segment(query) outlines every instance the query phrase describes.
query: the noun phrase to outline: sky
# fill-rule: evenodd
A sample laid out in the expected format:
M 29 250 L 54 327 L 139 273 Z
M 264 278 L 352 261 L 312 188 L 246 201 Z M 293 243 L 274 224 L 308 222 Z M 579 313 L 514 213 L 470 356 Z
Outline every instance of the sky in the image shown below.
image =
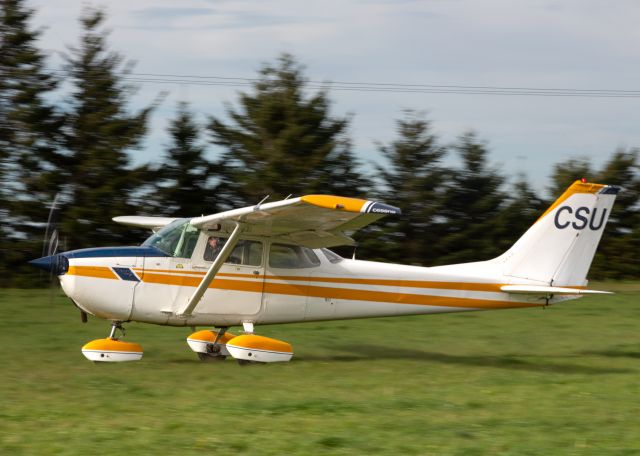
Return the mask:
M 113 0 L 90 5 L 106 7 L 110 47 L 136 62 L 134 73 L 169 74 L 252 78 L 264 62 L 272 62 L 283 52 L 292 53 L 305 67 L 309 80 L 379 83 L 586 89 L 640 90 L 640 3 L 635 0 L 482 0 L 332 0 L 314 1 L 276 0 Z M 370 171 L 372 162 L 382 162 L 375 142 L 387 143 L 395 139 L 395 122 L 406 108 L 425 112 L 442 144 L 452 144 L 460 134 L 473 129 L 488 146 L 491 164 L 508 178 L 524 172 L 535 188 L 546 189 L 555 163 L 578 157 L 588 159 L 597 169 L 618 148 L 640 147 L 640 98 L 602 98 L 330 91 L 333 116 L 351 116 L 350 134 L 354 152 Z M 158 161 L 169 140 L 165 129 L 178 101 L 188 101 L 202 123 L 211 115 L 224 118 L 224 103 L 236 103 L 239 88 L 177 84 L 142 83 L 130 107 L 144 107 L 162 91 L 170 92 L 153 116 L 150 134 L 137 161 Z M 77 42 L 79 34 L 78 18 L 85 3 L 74 0 L 33 0 L 28 4 L 36 10 L 34 26 L 44 27 L 41 46 L 50 55 L 53 68 L 60 64 L 60 53 Z M 213 156 L 220 152 L 211 148 L 209 153 Z

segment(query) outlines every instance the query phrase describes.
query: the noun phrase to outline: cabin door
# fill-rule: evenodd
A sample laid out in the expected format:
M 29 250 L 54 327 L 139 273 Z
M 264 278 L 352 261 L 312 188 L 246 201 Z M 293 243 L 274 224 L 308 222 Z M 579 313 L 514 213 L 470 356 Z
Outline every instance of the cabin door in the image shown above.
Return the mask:
M 262 306 L 262 298 L 264 283 L 264 243 L 258 240 L 241 239 L 225 263 L 221 268 L 197 308 L 197 313 L 208 313 L 220 315 L 237 315 L 250 317 L 259 313 Z M 220 233 L 203 232 L 199 241 L 192 260 L 192 267 L 194 271 L 199 273 L 198 277 L 203 277 L 208 270 L 222 247 L 226 242 L 226 236 Z

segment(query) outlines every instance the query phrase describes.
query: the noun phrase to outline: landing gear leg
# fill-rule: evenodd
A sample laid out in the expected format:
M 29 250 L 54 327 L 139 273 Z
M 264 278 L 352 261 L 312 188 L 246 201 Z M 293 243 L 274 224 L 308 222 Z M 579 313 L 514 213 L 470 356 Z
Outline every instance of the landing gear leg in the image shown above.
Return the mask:
M 222 327 L 216 334 L 216 336 L 212 344 L 207 344 L 207 352 L 205 353 L 199 352 L 197 353 L 200 360 L 207 362 L 224 361 L 227 357 L 221 353 L 221 347 L 219 342 L 222 337 L 228 329 L 228 327 Z
M 114 340 L 119 340 L 116 336 L 116 331 L 119 330 L 122 334 L 123 338 L 125 335 L 125 330 L 123 326 L 122 327 L 122 322 L 118 321 L 113 321 L 111 329 L 110 334 L 108 338 Z

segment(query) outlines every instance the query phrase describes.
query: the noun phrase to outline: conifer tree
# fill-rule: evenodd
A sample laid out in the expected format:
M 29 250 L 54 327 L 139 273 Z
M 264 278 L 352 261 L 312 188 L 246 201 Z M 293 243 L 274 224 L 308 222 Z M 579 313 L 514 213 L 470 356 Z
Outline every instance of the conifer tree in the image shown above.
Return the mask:
M 600 170 L 594 170 L 587 159 L 577 158 L 555 165 L 552 177 L 552 187 L 553 197 L 557 198 L 574 181 L 584 177 L 590 182 L 622 186 L 622 191 L 618 194 L 589 273 L 589 278 L 612 278 L 619 279 L 640 277 L 640 260 L 637 253 L 640 249 L 640 208 L 638 204 L 640 197 L 640 165 L 638 157 L 639 150 L 617 150 Z
M 61 118 L 49 101 L 49 96 L 58 84 L 46 67 L 45 57 L 36 45 L 41 32 L 32 28 L 31 23 L 33 11 L 26 6 L 24 0 L 0 0 L 0 234 L 0 284 L 5 284 L 20 274 L 30 269 L 25 261 L 37 254 L 42 244 L 41 228 L 29 221 L 46 219 L 46 208 L 30 191 L 28 183 L 41 173 L 47 165 L 37 157 L 46 157 L 50 159 L 56 155 Z M 55 188 L 49 188 L 47 194 L 55 194 Z M 30 277 L 25 277 L 26 284 Z
M 511 185 L 511 189 L 505 197 L 506 198 L 504 206 L 500 212 L 495 234 L 498 249 L 493 251 L 493 254 L 502 253 L 509 249 L 532 225 L 548 206 L 547 202 L 540 198 L 531 187 L 524 174 L 517 175 L 515 182 Z M 492 255 L 487 254 L 487 259 Z
M 599 247 L 596 254 L 589 276 L 593 278 L 604 278 L 627 279 L 640 277 L 640 169 L 639 150 L 617 150 L 605 164 L 595 177 L 596 182 L 600 183 L 620 186 L 622 190 L 617 197 Z
M 186 103 L 179 103 L 177 111 L 177 115 L 171 122 L 169 129 L 171 137 L 171 142 L 165 153 L 165 158 L 158 174 L 159 180 L 155 197 L 158 204 L 158 210 L 165 215 L 183 217 L 200 215 L 204 213 L 213 213 L 218 210 L 211 180 L 214 175 L 214 167 L 205 157 L 206 148 L 200 139 L 200 129 Z
M 257 203 L 266 195 L 270 195 L 272 200 L 283 198 L 290 194 L 299 195 L 311 193 L 332 193 L 359 197 L 365 182 L 357 172 L 357 162 L 351 151 L 350 143 L 346 135 L 348 119 L 331 117 L 330 110 L 331 103 L 325 90 L 308 96 L 302 67 L 289 55 L 281 55 L 275 65 L 265 65 L 261 70 L 251 93 L 240 93 L 238 108 L 227 106 L 228 123 L 215 117 L 210 118 L 209 129 L 214 143 L 222 148 L 221 158 L 217 165 L 221 178 L 218 194 L 224 197 L 228 207 Z
M 396 121 L 397 138 L 387 145 L 383 144 L 378 145 L 379 150 L 386 161 L 383 166 L 377 166 L 378 176 L 382 186 L 379 196 L 381 200 L 400 207 L 403 213 L 401 217 L 389 217 L 380 222 L 379 226 L 371 226 L 365 241 L 358 249 L 367 259 L 381 259 L 408 264 L 428 265 L 435 260 L 434 246 L 442 232 L 442 220 L 439 214 L 441 212 L 446 172 L 441 162 L 446 153 L 446 149 L 440 145 L 423 113 L 410 110 L 406 110 L 402 119 Z
M 501 223 L 500 214 L 506 198 L 502 190 L 504 179 L 496 170 L 490 168 L 487 163 L 488 151 L 485 144 L 479 141 L 475 133 L 469 132 L 461 136 L 453 147 L 462 160 L 462 168 L 452 170 L 443 204 L 443 210 L 441 215 L 445 217 L 447 233 L 441 238 L 437 246 L 443 253 L 438 259 L 439 264 L 446 264 L 481 260 L 485 260 L 502 253 L 500 243 L 498 227 Z
M 564 163 L 560 163 L 555 165 L 551 180 L 551 184 L 549 188 L 549 195 L 552 202 L 556 199 L 576 180 L 584 178 L 591 182 L 595 176 L 595 173 L 587 159 L 583 158 L 573 158 Z
M 86 9 L 81 17 L 82 33 L 79 46 L 72 49 L 67 57 L 66 70 L 73 86 L 64 130 L 64 146 L 67 152 L 67 163 L 59 171 L 64 180 L 63 190 L 65 207 L 62 217 L 62 233 L 67 235 L 69 249 L 90 245 L 101 245 L 131 242 L 129 228 L 117 226 L 111 221 L 112 217 L 133 212 L 135 195 L 148 173 L 147 166 L 131 168 L 129 152 L 138 149 L 146 132 L 147 121 L 153 106 L 147 107 L 132 113 L 126 108 L 135 89 L 122 80 L 121 73 L 130 68 L 124 61 L 122 56 L 108 48 L 107 37 L 101 28 L 105 19 L 104 13 L 97 9 Z
M 55 141 L 59 126 L 59 118 L 46 98 L 57 87 L 57 82 L 45 67 L 45 57 L 36 45 L 41 31 L 32 29 L 29 23 L 34 12 L 25 6 L 23 0 L 1 0 L 0 7 L 0 151 L 2 162 L 3 191 L 14 192 L 20 188 L 17 178 L 17 166 L 23 161 L 32 164 L 29 160 L 31 155 L 45 155 L 55 148 Z

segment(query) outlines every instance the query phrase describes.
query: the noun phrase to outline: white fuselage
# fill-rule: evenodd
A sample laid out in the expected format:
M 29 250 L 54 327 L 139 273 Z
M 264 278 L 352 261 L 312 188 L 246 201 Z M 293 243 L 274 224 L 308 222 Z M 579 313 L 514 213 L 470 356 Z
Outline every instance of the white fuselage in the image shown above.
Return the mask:
M 319 249 L 313 251 L 318 260 L 303 267 L 290 267 L 281 259 L 277 261 L 270 259 L 271 241 L 265 238 L 248 238 L 260 244 L 262 252 L 251 260 L 253 264 L 225 263 L 190 316 L 181 316 L 179 311 L 189 300 L 211 264 L 204 256 L 208 236 L 202 232 L 190 258 L 128 254 L 120 257 L 116 249 L 108 256 L 93 255 L 82 257 L 69 256 L 69 270 L 60 279 L 64 291 L 82 310 L 101 318 L 118 321 L 133 321 L 176 326 L 233 326 L 248 322 L 264 324 L 422 314 L 535 306 L 545 305 L 548 301 L 535 297 L 513 295 L 500 291 L 500 286 L 514 283 L 525 284 L 529 281 L 502 275 L 499 262 L 493 261 L 430 268 L 334 258 Z M 552 303 L 568 298 L 554 298 Z

